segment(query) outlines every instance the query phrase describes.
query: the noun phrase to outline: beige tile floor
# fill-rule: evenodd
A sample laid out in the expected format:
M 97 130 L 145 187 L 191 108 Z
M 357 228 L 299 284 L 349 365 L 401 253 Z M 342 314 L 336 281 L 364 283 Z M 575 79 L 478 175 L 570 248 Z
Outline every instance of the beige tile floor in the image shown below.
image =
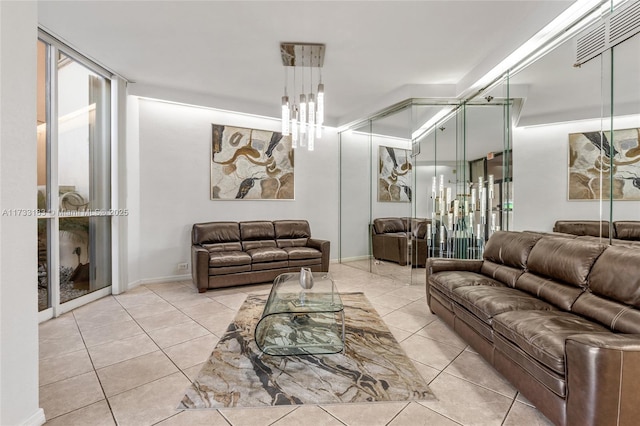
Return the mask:
M 548 421 L 508 383 L 435 316 L 429 313 L 424 294 L 424 270 L 414 270 L 414 285 L 345 265 L 331 264 L 331 271 L 339 291 L 363 291 L 383 318 L 436 396 L 438 400 L 415 402 L 396 402 L 362 405 L 350 404 L 264 408 L 178 411 L 176 407 L 189 383 L 195 377 L 248 293 L 269 293 L 270 285 L 246 286 L 198 293 L 191 281 L 143 285 L 121 295 L 106 297 L 40 325 L 40 404 L 50 425 L 215 425 L 367 425 L 550 425 Z

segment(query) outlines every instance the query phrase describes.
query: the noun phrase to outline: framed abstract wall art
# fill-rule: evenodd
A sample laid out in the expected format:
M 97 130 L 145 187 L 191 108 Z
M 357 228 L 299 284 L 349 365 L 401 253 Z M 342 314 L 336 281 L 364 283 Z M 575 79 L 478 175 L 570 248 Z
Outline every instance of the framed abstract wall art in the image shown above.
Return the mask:
M 210 196 L 212 200 L 294 200 L 294 154 L 290 136 L 284 136 L 280 133 L 271 131 L 212 124 L 210 183 Z
M 568 194 L 569 200 L 586 200 L 609 199 L 612 191 L 612 200 L 640 200 L 640 128 L 615 130 L 612 136 L 610 131 L 595 131 L 569 134 L 569 167 Z M 610 180 L 613 175 L 613 184 L 611 187 Z
M 412 151 L 404 149 L 380 146 L 378 160 L 378 202 L 411 202 L 412 198 L 412 166 L 411 157 Z

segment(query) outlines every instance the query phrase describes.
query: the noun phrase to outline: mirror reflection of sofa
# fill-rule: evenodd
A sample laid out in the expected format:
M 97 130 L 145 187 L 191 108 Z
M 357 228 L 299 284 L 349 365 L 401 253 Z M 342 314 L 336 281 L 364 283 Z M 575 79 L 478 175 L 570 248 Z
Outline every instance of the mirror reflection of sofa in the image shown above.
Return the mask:
M 610 221 L 588 220 L 557 220 L 554 225 L 553 232 L 568 234 L 584 237 L 598 237 L 607 238 L 611 237 L 617 243 L 640 241 L 640 221 L 614 221 L 611 226 Z
M 409 264 L 415 267 L 424 267 L 428 256 L 427 231 L 428 225 L 432 224 L 431 219 L 421 218 L 399 217 L 374 218 L 371 228 L 373 257 L 377 260 L 389 261 L 397 263 L 402 266 Z M 439 240 L 439 227 L 435 227 L 437 232 L 435 242 Z

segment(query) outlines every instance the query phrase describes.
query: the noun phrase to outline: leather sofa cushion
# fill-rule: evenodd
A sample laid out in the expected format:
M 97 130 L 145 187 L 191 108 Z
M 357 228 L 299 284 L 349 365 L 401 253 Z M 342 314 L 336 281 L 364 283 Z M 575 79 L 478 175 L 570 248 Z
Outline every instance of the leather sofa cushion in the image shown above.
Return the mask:
M 251 272 L 251 265 L 240 265 L 236 266 L 219 267 L 209 268 L 208 271 L 209 275 L 220 275 L 233 274 L 243 272 Z
M 312 267 L 316 266 L 321 267 L 322 263 L 321 258 L 316 258 L 318 259 L 289 259 L 289 267 Z M 322 269 L 316 269 L 319 271 Z
M 276 241 L 274 240 L 258 240 L 256 241 L 243 241 L 242 244 L 243 250 L 247 251 L 250 250 L 258 248 L 271 247 L 277 247 Z
M 524 291 L 550 303 L 566 311 L 570 311 L 573 304 L 584 291 L 584 289 L 560 283 L 556 281 L 538 276 L 531 273 L 524 273 L 517 281 L 515 287 L 520 290 Z
M 280 268 L 287 268 L 289 265 L 287 261 L 277 261 L 273 262 L 255 263 L 254 262 L 251 266 L 251 271 L 268 270 Z
M 560 374 L 548 368 L 516 346 L 512 344 L 509 340 L 497 333 L 494 333 L 494 342 L 497 352 L 502 354 L 520 366 L 524 369 L 537 380 L 560 397 L 564 398 L 567 394 L 567 385 L 564 374 Z
M 483 258 L 497 264 L 502 264 L 516 268 L 523 269 L 527 266 L 527 260 L 532 249 L 540 237 L 534 234 L 510 231 L 496 231 L 488 240 L 485 247 Z
M 559 311 L 512 311 L 496 315 L 493 319 L 494 332 L 500 334 L 513 343 L 524 352 L 550 369 L 561 374 L 565 374 L 565 339 L 574 334 L 603 332 L 610 333 L 607 329 L 598 324 L 571 313 Z
M 318 250 L 313 248 L 307 247 L 285 247 L 281 249 L 288 253 L 288 258 L 297 260 L 302 259 L 307 259 L 322 258 L 322 253 Z
M 516 280 L 524 273 L 523 269 L 514 268 L 512 267 L 494 263 L 490 261 L 484 260 L 481 269 L 481 273 L 484 275 L 489 276 L 511 287 L 515 287 Z
M 571 311 L 596 321 L 610 329 L 618 332 L 640 334 L 640 311 L 623 304 L 602 298 L 594 294 L 586 292 L 579 297 L 572 307 Z
M 251 256 L 245 252 L 239 251 L 229 251 L 219 252 L 215 251 L 209 253 L 209 267 L 223 267 L 243 265 L 251 265 Z
M 614 226 L 616 235 L 615 235 L 617 239 L 626 240 L 640 240 L 640 221 L 615 221 Z
M 471 286 L 481 286 L 504 287 L 506 286 L 502 283 L 493 279 L 477 273 L 466 271 L 444 271 L 442 272 L 432 273 L 429 278 L 430 285 L 444 294 L 450 297 L 452 297 L 454 290 L 460 287 Z
M 607 238 L 609 237 L 609 221 L 587 220 L 578 220 L 574 221 L 556 221 L 553 230 L 555 232 L 566 233 L 581 236 L 583 235 L 600 236 Z
M 306 238 L 299 238 L 295 239 L 280 239 L 276 240 L 277 247 L 281 248 L 288 247 L 305 247 L 307 244 L 308 239 Z
M 288 261 L 288 253 L 281 249 L 274 247 L 261 247 L 247 250 L 247 252 L 251 259 L 253 263 L 259 263 L 281 261 Z
M 606 246 L 594 242 L 571 239 L 548 237 L 544 237 L 537 242 L 531 251 L 527 263 L 527 270 L 541 276 L 552 278 L 565 283 L 581 287 L 586 286 L 587 276 L 593 264 L 603 251 Z
M 275 235 L 274 226 L 273 222 L 269 221 L 249 221 L 247 222 L 240 222 L 239 225 L 241 238 L 243 242 L 254 240 L 275 240 Z
M 379 234 L 393 233 L 398 232 L 405 232 L 406 230 L 405 222 L 400 218 L 378 218 L 374 220 L 374 224 L 375 232 Z
M 242 244 L 239 242 L 230 242 L 226 243 L 204 244 L 201 245 L 210 252 L 221 251 L 242 251 Z
M 208 223 L 201 223 L 193 225 L 192 234 L 192 244 L 203 244 L 216 243 L 235 242 L 240 241 L 240 230 L 237 222 L 210 222 Z
M 510 311 L 533 310 L 556 310 L 555 307 L 524 292 L 508 287 L 467 286 L 465 287 L 459 287 L 453 290 L 453 299 L 486 323 L 491 323 L 491 319 L 496 315 Z
M 599 295 L 624 304 L 640 308 L 640 250 L 632 249 L 616 246 L 611 246 L 606 249 L 595 263 L 589 276 L 589 290 L 595 294 Z
M 311 236 L 309 223 L 305 220 L 279 220 L 273 222 L 275 233 L 275 239 L 293 239 L 310 238 Z

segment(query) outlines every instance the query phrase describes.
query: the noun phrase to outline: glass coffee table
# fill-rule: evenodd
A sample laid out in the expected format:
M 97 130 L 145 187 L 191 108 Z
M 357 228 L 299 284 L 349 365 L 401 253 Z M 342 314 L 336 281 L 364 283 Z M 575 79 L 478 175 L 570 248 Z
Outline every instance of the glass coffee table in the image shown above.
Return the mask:
M 344 306 L 330 274 L 326 272 L 312 272 L 313 286 L 305 290 L 300 283 L 300 273 L 287 273 L 279 275 L 275 280 L 261 317 L 255 329 L 255 340 L 260 350 L 266 354 L 280 356 L 314 354 L 330 354 L 342 352 L 345 345 Z

